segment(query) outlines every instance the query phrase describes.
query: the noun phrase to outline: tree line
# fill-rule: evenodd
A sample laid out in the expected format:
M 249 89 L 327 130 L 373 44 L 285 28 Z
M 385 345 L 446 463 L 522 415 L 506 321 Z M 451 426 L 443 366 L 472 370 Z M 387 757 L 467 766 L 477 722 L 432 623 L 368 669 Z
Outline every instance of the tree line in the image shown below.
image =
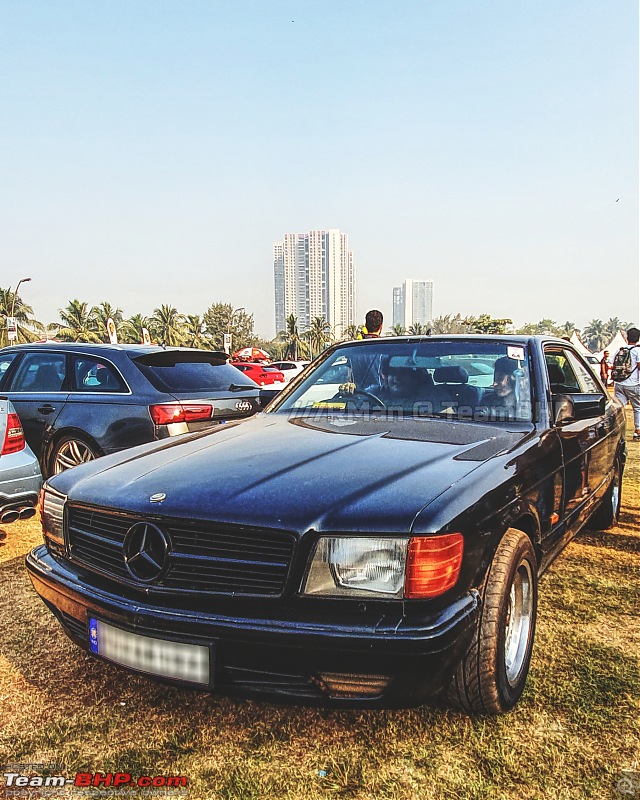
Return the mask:
M 254 317 L 243 308 L 235 310 L 230 303 L 212 303 L 203 314 L 183 314 L 170 304 L 158 306 L 149 317 L 137 313 L 125 320 L 121 309 L 106 301 L 94 306 L 77 299 L 71 300 L 64 309 L 59 309 L 59 322 L 44 324 L 34 318 L 33 310 L 14 291 L 0 288 L 0 346 L 7 346 L 7 317 L 13 314 L 17 321 L 17 342 L 32 342 L 41 339 L 53 339 L 70 342 L 108 342 L 107 319 L 113 320 L 120 343 L 139 343 L 143 341 L 143 329 L 147 330 L 152 342 L 169 346 L 186 346 L 204 349 L 223 350 L 225 334 L 231 334 L 233 351 L 250 346 L 261 347 L 273 358 L 310 359 L 317 355 L 329 344 L 337 340 L 330 325 L 324 317 L 315 317 L 306 331 L 299 331 L 297 317 L 292 314 L 286 320 L 286 327 L 271 340 L 260 339 L 254 331 Z M 613 316 L 606 322 L 593 318 L 581 332 L 571 321 L 559 324 L 549 318 L 514 329 L 511 318 L 493 318 L 488 314 L 464 317 L 458 313 L 439 316 L 427 325 L 415 323 L 407 328 L 400 325 L 392 325 L 385 331 L 389 336 L 470 333 L 499 334 L 510 332 L 528 335 L 541 334 L 570 337 L 576 330 L 585 345 L 593 351 L 602 350 L 619 330 L 626 330 L 632 325 Z M 360 325 L 349 325 L 339 340 L 356 339 L 361 332 Z

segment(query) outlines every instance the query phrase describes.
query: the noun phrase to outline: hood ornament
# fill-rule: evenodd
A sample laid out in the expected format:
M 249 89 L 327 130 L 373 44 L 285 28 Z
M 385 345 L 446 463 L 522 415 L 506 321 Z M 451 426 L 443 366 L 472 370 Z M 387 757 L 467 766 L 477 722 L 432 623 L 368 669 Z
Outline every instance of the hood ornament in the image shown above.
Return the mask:
M 153 503 L 159 503 L 166 499 L 166 494 L 162 492 L 158 493 L 155 493 L 149 497 L 149 501 Z

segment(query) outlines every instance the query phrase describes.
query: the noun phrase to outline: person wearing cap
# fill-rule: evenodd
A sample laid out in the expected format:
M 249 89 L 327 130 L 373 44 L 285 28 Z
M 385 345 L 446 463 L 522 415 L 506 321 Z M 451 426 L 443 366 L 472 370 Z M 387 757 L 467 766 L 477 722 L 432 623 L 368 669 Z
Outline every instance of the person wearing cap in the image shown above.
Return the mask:
M 515 391 L 516 381 L 515 372 L 518 368 L 518 362 L 507 356 L 498 359 L 494 365 L 494 381 L 491 391 L 482 398 L 481 405 L 497 415 L 507 418 L 516 418 L 516 395 Z

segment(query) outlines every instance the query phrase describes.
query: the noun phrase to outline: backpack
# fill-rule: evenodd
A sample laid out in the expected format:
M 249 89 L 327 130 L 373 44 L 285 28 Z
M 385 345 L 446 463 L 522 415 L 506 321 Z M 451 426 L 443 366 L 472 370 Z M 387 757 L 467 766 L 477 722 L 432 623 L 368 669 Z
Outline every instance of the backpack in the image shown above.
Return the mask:
M 639 345 L 634 345 L 630 347 L 621 347 L 614 357 L 611 372 L 611 377 L 614 382 L 620 382 L 629 378 L 633 372 L 638 366 L 632 367 L 631 350 Z

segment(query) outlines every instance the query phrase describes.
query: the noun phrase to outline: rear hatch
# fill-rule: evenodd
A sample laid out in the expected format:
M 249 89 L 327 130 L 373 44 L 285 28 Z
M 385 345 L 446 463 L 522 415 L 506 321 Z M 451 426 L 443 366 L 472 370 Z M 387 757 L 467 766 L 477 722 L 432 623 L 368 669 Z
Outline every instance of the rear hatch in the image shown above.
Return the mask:
M 227 362 L 228 356 L 225 352 L 170 349 L 133 356 L 132 361 L 156 390 L 175 399 L 175 403 L 163 402 L 149 408 L 156 425 L 167 425 L 171 434 L 198 430 L 216 423 L 248 417 L 260 410 L 258 385 Z

